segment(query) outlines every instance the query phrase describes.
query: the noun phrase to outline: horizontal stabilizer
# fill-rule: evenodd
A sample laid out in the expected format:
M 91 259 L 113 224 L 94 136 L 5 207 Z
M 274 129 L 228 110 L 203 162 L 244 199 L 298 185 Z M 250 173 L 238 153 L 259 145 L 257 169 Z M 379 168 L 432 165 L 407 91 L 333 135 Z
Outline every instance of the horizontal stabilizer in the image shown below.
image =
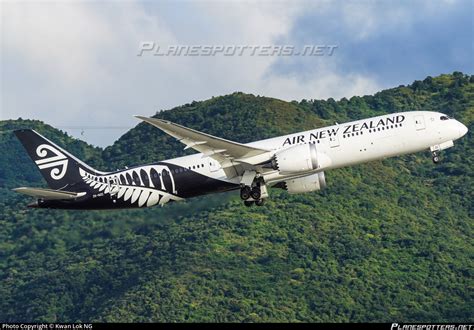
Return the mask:
M 85 195 L 87 192 L 76 192 L 62 191 L 49 189 L 37 188 L 22 187 L 13 189 L 13 190 L 17 192 L 40 199 L 49 200 L 63 200 L 74 199 Z

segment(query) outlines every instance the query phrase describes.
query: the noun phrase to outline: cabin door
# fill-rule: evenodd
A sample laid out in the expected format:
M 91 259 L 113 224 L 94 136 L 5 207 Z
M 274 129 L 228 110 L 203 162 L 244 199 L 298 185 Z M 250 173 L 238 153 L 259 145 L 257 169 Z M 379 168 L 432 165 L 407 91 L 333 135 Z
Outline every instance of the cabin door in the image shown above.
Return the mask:
M 110 177 L 108 180 L 108 186 L 111 198 L 117 194 L 119 190 L 118 178 L 114 176 L 115 177 Z
M 425 122 L 424 117 L 423 115 L 418 115 L 414 117 L 416 130 L 422 130 L 426 128 L 425 126 Z
M 340 143 L 339 145 L 339 138 L 338 134 L 333 134 L 333 135 L 329 137 L 329 144 L 331 148 L 339 147 Z

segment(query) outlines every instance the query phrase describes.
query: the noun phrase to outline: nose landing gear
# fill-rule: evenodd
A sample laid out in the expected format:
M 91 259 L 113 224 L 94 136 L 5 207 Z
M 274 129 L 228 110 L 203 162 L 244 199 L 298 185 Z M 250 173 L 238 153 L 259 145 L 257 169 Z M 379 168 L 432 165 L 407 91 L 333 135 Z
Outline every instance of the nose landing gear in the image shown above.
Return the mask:
M 452 140 L 451 141 L 447 141 L 439 144 L 438 145 L 434 145 L 430 147 L 430 150 L 432 154 L 432 157 L 433 163 L 438 164 L 440 161 L 440 153 L 441 151 L 451 147 L 455 145 L 454 144 Z

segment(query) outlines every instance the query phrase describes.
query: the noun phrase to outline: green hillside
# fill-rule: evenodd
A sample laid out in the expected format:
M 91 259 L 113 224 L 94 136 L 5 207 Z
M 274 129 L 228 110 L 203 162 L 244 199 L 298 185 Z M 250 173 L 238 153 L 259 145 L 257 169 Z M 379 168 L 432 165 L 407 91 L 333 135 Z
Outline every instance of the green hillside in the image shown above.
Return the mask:
M 21 120 L 0 122 L 0 191 L 4 196 L 0 204 L 0 321 L 123 321 L 280 321 L 465 322 L 474 320 L 474 247 L 472 242 L 474 211 L 474 77 L 455 72 L 383 91 L 374 95 L 340 100 L 306 100 L 290 102 L 238 93 L 189 104 L 162 112 L 158 116 L 208 133 L 243 142 L 384 113 L 411 110 L 430 110 L 444 112 L 464 122 L 471 131 L 452 148 L 442 153 L 442 163 L 435 166 L 427 152 L 326 172 L 328 187 L 325 191 L 291 196 L 279 189 L 270 189 L 271 198 L 263 207 L 245 208 L 236 193 L 209 196 L 151 209 L 116 211 L 68 211 L 27 209 L 28 198 L 12 193 L 10 188 L 20 185 L 45 185 L 11 130 L 31 126 L 97 168 L 104 169 L 149 162 L 185 154 L 183 146 L 149 125 L 140 124 L 103 151 L 72 138 L 39 121 Z

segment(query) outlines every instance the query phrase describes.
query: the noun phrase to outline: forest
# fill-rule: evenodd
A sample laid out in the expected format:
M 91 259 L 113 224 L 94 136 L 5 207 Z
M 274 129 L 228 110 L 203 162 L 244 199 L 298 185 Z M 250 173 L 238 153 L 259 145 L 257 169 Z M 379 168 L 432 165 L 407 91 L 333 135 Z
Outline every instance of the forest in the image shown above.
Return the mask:
M 474 320 L 474 149 L 474 76 L 454 72 L 424 79 L 369 95 L 341 99 L 286 101 L 239 92 L 202 101 L 195 101 L 169 110 L 157 111 L 155 116 L 231 140 L 246 142 L 352 120 L 401 111 L 425 110 L 442 112 L 463 122 L 471 131 L 452 148 L 441 152 L 441 164 L 433 165 L 429 151 L 326 172 L 327 190 L 293 196 L 280 189 L 270 188 L 270 198 L 263 207 L 243 207 L 237 192 L 206 196 L 164 206 L 136 210 L 84 211 L 45 210 L 26 208 L 31 199 L 10 190 L 20 186 L 47 186 L 12 131 L 21 128 L 33 128 L 84 161 L 101 170 L 110 170 L 184 155 L 183 145 L 150 125 L 140 123 L 105 149 L 92 146 L 40 121 L 22 118 L 0 121 L 0 194 L 0 321 L 5 322 L 434 322 L 466 322 Z

